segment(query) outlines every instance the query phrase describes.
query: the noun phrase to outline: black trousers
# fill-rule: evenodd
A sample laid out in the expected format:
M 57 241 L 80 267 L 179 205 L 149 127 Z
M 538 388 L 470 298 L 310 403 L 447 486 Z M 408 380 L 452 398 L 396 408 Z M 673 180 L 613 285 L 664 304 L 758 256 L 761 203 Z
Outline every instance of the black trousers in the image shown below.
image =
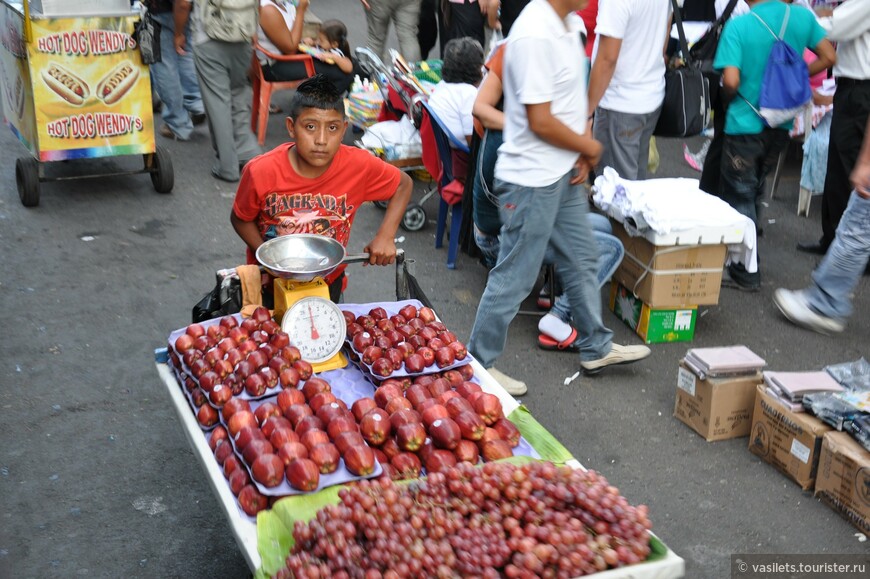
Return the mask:
M 839 77 L 834 98 L 834 106 L 831 126 L 826 176 L 821 209 L 822 235 L 820 243 L 826 249 L 833 240 L 840 220 L 847 206 L 852 190 L 850 175 L 856 163 L 863 141 L 870 109 L 870 80 L 856 80 Z
M 720 183 L 722 151 L 725 134 L 724 130 L 727 111 L 717 90 L 717 95 L 714 99 L 712 105 L 714 135 L 707 152 L 699 184 L 699 188 L 709 194 L 718 195 Z
M 439 34 L 439 0 L 422 0 L 420 13 L 418 21 L 418 26 L 417 37 L 421 55 L 421 59 L 426 60 L 437 42 Z
M 300 62 L 277 61 L 271 65 L 265 65 L 262 67 L 265 79 L 271 82 L 282 81 L 289 81 L 302 79 L 307 76 L 304 63 Z M 345 92 L 349 90 L 353 80 L 353 75 L 344 72 L 335 65 L 314 59 L 314 64 L 315 72 L 326 76 L 335 86 L 339 92 Z

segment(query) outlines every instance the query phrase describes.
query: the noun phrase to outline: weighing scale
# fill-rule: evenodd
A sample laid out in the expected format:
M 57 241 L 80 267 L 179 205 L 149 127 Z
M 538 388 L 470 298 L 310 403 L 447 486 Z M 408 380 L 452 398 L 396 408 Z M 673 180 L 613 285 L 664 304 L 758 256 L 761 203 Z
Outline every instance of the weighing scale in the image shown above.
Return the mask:
M 289 336 L 292 345 L 298 348 L 303 359 L 311 363 L 315 373 L 346 367 L 348 361 L 341 352 L 346 336 L 346 324 L 341 310 L 329 298 L 329 285 L 322 279 L 342 264 L 368 261 L 368 254 L 348 256 L 343 246 L 335 239 L 313 234 L 293 234 L 272 239 L 261 245 L 256 252 L 256 258 L 263 268 L 276 278 L 274 282 L 274 317 Z

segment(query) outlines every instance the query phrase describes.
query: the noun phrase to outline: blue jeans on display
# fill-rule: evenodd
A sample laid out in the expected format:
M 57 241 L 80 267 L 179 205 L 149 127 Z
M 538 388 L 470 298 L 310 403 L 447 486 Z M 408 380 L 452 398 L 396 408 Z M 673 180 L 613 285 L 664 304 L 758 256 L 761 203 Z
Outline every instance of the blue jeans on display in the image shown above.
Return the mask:
M 551 185 L 531 188 L 496 180 L 502 226 L 500 233 L 500 248 L 498 262 L 490 272 L 485 290 L 481 298 L 469 342 L 469 350 L 485 368 L 491 367 L 503 350 L 506 342 L 508 326 L 519 310 L 521 303 L 533 288 L 549 248 L 552 255 L 580 337 L 578 344 L 582 361 L 598 360 L 610 351 L 612 332 L 604 326 L 601 317 L 601 298 L 596 276 L 598 250 L 588 218 L 589 210 L 585 193 L 581 187 L 569 184 L 574 173 L 573 169 Z
M 852 314 L 853 309 L 850 297 L 861 278 L 870 257 L 870 199 L 864 198 L 853 191 L 845 211 L 840 220 L 834 239 L 822 261 L 812 275 L 813 284 L 804 291 L 810 307 L 821 315 L 838 320 L 844 320 Z
M 625 252 L 624 247 L 620 240 L 612 234 L 612 227 L 608 217 L 595 213 L 589 213 L 589 220 L 598 249 L 597 272 L 597 280 L 599 289 L 610 279 L 623 259 Z M 563 293 L 557 299 L 549 312 L 568 324 L 572 324 L 570 304 Z
M 160 41 L 162 62 L 151 65 L 150 70 L 159 95 L 163 103 L 162 116 L 164 122 L 178 138 L 184 140 L 189 139 L 194 127 L 189 114 L 203 114 L 204 109 L 193 57 L 189 50 L 186 55 L 178 55 L 174 48 L 174 22 L 172 12 L 152 14 L 153 19 L 161 25 Z M 186 31 L 186 46 L 191 47 L 190 24 Z

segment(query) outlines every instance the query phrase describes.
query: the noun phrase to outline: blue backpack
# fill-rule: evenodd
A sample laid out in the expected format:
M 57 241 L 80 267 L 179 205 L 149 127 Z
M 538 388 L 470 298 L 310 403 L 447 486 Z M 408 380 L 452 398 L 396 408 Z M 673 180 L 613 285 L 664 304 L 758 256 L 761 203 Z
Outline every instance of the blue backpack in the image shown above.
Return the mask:
M 796 117 L 812 99 L 808 69 L 801 55 L 783 40 L 790 14 L 790 6 L 786 4 L 786 11 L 780 34 L 776 35 L 757 13 L 751 12 L 776 39 L 770 52 L 763 76 L 759 99 L 757 107 L 744 98 L 749 105 L 761 118 L 768 127 L 776 127 Z

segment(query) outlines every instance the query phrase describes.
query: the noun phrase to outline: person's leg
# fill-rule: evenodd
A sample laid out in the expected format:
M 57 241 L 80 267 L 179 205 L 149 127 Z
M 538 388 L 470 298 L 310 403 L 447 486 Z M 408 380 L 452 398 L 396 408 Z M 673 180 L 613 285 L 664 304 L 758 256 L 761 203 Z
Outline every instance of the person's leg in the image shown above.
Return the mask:
M 503 225 L 500 234 L 500 247 L 498 261 L 490 272 L 485 289 L 480 301 L 468 344 L 468 349 L 485 368 L 491 367 L 504 349 L 509 325 L 518 312 L 521 302 L 532 290 L 548 244 L 548 236 L 543 233 L 551 231 L 559 210 L 560 182 L 544 187 L 532 188 L 496 181 Z
M 725 136 L 724 132 L 726 112 L 721 103 L 721 99 L 717 98 L 713 110 L 713 124 L 714 134 L 707 151 L 699 184 L 699 188 L 709 194 L 716 195 L 719 187 L 721 170 L 722 146 Z
M 179 61 L 181 57 L 174 51 L 174 22 L 172 12 L 152 14 L 155 21 L 161 25 L 160 39 L 161 45 L 161 62 L 150 65 L 152 78 L 163 103 L 162 120 L 174 135 L 181 140 L 188 140 L 193 130 L 193 125 L 185 108 L 184 94 L 180 78 Z
M 652 112 L 636 115 L 642 126 L 638 146 L 637 173 L 635 179 L 640 180 L 646 179 L 648 170 L 650 145 L 651 139 L 661 112 L 661 107 Z
M 645 127 L 646 115 L 636 115 L 618 112 L 599 107 L 595 112 L 593 131 L 594 138 L 603 144 L 603 151 L 598 167 L 602 170 L 610 165 L 622 178 L 629 180 L 637 180 L 639 172 L 638 162 L 641 157 L 640 144 Z M 643 158 L 648 158 L 648 139 L 647 142 L 647 152 Z M 647 169 L 644 165 L 644 174 Z
M 834 98 L 834 108 L 830 132 L 829 148 L 827 169 L 821 209 L 822 229 L 821 245 L 824 250 L 834 239 L 839 221 L 849 202 L 852 189 L 850 178 L 850 174 L 855 165 L 863 140 L 870 108 L 870 87 L 864 85 L 856 86 L 845 84 L 838 85 Z
M 421 5 L 417 28 L 417 40 L 421 59 L 427 59 L 432 49 L 436 44 L 438 35 L 438 20 L 437 16 L 439 11 L 438 5 L 441 0 L 422 0 Z
M 170 48 L 172 52 L 176 55 L 178 66 L 178 74 L 183 94 L 184 102 L 184 107 L 189 114 L 197 117 L 205 114 L 200 88 L 198 81 L 193 57 L 189 50 L 185 55 L 178 55 Z M 191 26 L 189 22 L 185 30 L 186 40 L 186 46 L 192 46 Z
M 394 9 L 393 16 L 400 52 L 407 62 L 418 62 L 421 58 L 420 48 L 417 37 L 421 6 L 421 0 L 400 0 Z
M 338 66 L 315 59 L 314 64 L 315 72 L 324 75 L 329 79 L 339 92 L 343 93 L 348 92 L 354 80 L 352 74 L 343 72 Z
M 251 62 L 252 46 L 245 44 L 236 44 L 232 48 L 228 57 L 230 68 L 232 92 L 232 117 L 235 159 L 235 174 L 237 178 L 240 171 L 240 164 L 244 164 L 262 152 L 258 144 L 251 126 L 252 89 L 248 81 L 248 69 Z M 227 174 L 232 167 L 221 158 L 222 173 Z
M 826 255 L 812 275 L 813 284 L 806 290 L 810 307 L 821 315 L 839 320 L 846 320 L 853 312 L 851 297 L 868 262 L 870 255 L 870 200 L 853 192 L 846 209 L 839 223 L 835 238 Z
M 367 39 L 366 46 L 380 58 L 383 62 L 389 66 L 389 61 L 385 46 L 391 14 L 392 0 L 368 0 L 369 8 L 366 12 L 367 34 Z
M 212 145 L 218 161 L 212 168 L 213 175 L 216 171 L 224 179 L 238 178 L 238 170 L 233 133 L 230 74 L 225 56 L 224 43 L 209 40 L 193 47 L 194 59 L 204 105 L 207 115 Z M 229 172 L 225 175 L 220 173 L 221 167 L 220 161 L 224 156 L 235 159 L 235 172 Z

